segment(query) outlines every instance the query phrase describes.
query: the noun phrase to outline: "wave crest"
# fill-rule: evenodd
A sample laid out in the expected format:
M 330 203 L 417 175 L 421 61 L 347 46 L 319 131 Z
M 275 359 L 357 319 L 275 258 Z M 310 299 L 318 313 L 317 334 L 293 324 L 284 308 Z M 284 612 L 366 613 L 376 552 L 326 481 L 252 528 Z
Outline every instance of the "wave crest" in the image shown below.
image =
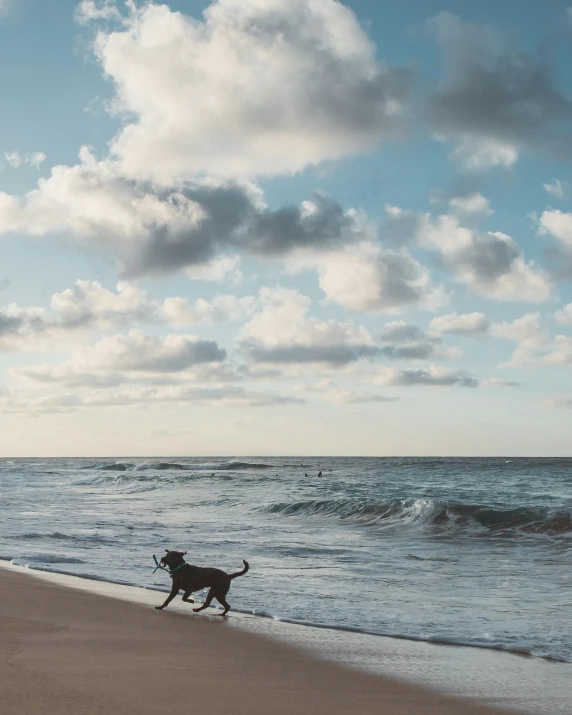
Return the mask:
M 411 527 L 442 534 L 463 532 L 469 535 L 503 535 L 532 534 L 561 535 L 572 534 L 572 514 L 568 511 L 558 511 L 545 507 L 532 508 L 526 507 L 507 509 L 485 505 L 456 504 L 442 503 L 426 498 L 387 501 L 344 499 L 298 501 L 289 503 L 275 503 L 262 508 L 264 512 L 286 516 L 323 516 L 356 523 L 386 528 Z
M 233 462 L 197 464 L 184 464 L 177 462 L 147 462 L 141 463 L 121 462 L 98 464 L 89 466 L 84 469 L 92 469 L 98 471 L 125 472 L 156 471 L 212 471 L 243 470 L 270 469 L 273 465 L 261 463 L 253 463 L 237 461 L 231 461 Z
M 87 534 L 83 535 L 69 534 L 55 531 L 50 533 L 32 532 L 28 532 L 20 534 L 10 535 L 4 538 L 13 540 L 24 541 L 67 541 L 80 543 L 97 544 L 113 544 L 113 540 L 98 534 Z

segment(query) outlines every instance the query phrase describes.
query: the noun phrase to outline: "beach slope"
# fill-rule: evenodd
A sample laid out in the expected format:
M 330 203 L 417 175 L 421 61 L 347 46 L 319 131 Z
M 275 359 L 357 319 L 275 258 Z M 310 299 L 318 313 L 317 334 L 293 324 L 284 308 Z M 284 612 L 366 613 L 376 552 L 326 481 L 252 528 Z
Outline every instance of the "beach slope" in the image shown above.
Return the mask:
M 64 587 L 20 573 L 0 571 L 0 649 L 1 711 L 3 715 L 161 715 L 188 713 L 195 715 L 284 715 L 288 714 L 419 715 L 491 715 L 499 711 L 443 696 L 409 685 L 316 660 L 301 651 L 263 637 L 229 628 L 223 619 L 215 616 L 188 616 L 121 601 Z

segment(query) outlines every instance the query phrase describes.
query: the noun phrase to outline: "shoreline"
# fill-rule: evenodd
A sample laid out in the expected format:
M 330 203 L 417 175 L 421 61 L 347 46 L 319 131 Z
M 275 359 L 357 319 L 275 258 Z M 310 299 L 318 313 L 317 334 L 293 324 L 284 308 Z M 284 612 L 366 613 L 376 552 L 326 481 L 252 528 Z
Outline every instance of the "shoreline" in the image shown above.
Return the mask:
M 0 672 L 3 683 L 3 714 L 52 712 L 56 715 L 113 713 L 117 715 L 168 713 L 190 708 L 198 715 L 255 715 L 303 713 L 402 715 L 500 715 L 502 711 L 471 701 L 435 693 L 412 684 L 343 667 L 320 659 L 288 644 L 228 626 L 228 622 L 211 616 L 191 618 L 177 609 L 158 613 L 144 604 L 124 601 L 87 590 L 70 588 L 14 567 L 0 569 Z
M 519 707 L 515 692 L 521 690 L 519 680 L 528 679 L 540 664 L 539 676 L 541 681 L 551 669 L 559 666 L 533 658 L 515 658 L 512 652 L 483 651 L 454 644 L 446 648 L 436 643 L 395 640 L 382 636 L 318 628 L 232 611 L 232 617 L 221 621 L 214 608 L 197 617 L 179 600 L 161 614 L 169 617 L 163 623 L 170 628 L 173 621 L 186 617 L 185 628 L 215 628 L 215 624 L 224 624 L 224 633 L 233 632 L 236 637 L 264 641 L 266 648 L 275 649 L 280 659 L 288 652 L 291 664 L 303 661 L 311 671 L 314 667 L 334 673 L 340 671 L 349 679 L 373 678 L 382 698 L 388 687 L 392 692 L 397 688 L 408 703 L 407 715 L 433 712 L 434 701 L 439 703 L 439 713 L 460 713 L 559 712 L 557 704 L 546 709 L 541 704 L 537 710 Z M 59 594 L 57 598 L 104 601 L 127 607 L 132 606 L 146 614 L 149 623 L 155 625 L 160 614 L 149 610 L 156 604 L 160 591 L 65 575 L 51 571 L 41 571 L 0 562 L 0 583 L 16 578 L 23 578 L 35 593 L 45 587 Z M 367 652 L 371 661 L 360 666 L 348 659 L 348 653 L 355 654 L 356 648 Z M 474 689 L 474 680 L 488 681 L 490 691 Z M 543 703 L 547 697 L 559 697 L 551 687 L 551 693 L 536 693 Z M 562 674 L 567 686 L 572 669 L 566 664 Z M 445 682 L 438 674 L 448 673 L 454 682 Z M 267 712 L 295 712 L 291 710 L 276 710 L 266 704 Z M 292 673 L 292 677 L 304 677 L 305 670 Z M 23 616 L 17 607 L 18 619 Z M 376 706 L 381 714 L 386 711 Z M 523 694 L 526 704 L 530 700 Z M 392 708 L 388 712 L 401 712 Z
M 551 663 L 564 664 L 572 666 L 572 662 L 560 657 L 535 653 L 526 648 L 517 646 L 512 647 L 499 644 L 486 644 L 465 642 L 442 638 L 425 638 L 420 636 L 381 632 L 355 627 L 300 620 L 276 615 L 264 612 L 255 612 L 232 607 L 232 614 L 260 619 L 269 619 L 280 623 L 309 628 L 355 634 L 378 638 L 426 644 L 444 647 L 481 650 L 510 655 L 528 659 L 544 661 Z M 77 581 L 98 584 L 107 584 L 125 589 L 135 589 L 142 592 L 169 593 L 169 589 L 155 586 L 140 586 L 131 582 L 108 579 L 91 575 L 76 574 L 64 571 L 34 566 L 16 564 L 11 561 L 0 559 L 0 568 L 18 569 L 41 578 L 45 575 L 50 580 L 62 578 L 70 583 L 59 582 L 68 587 L 79 587 Z M 108 593 L 110 597 L 139 602 L 137 598 L 127 598 L 119 592 L 115 595 Z M 215 605 L 210 607 L 210 611 L 215 612 L 221 608 Z M 85 588 L 93 592 L 96 588 Z M 176 607 L 176 601 L 170 608 Z

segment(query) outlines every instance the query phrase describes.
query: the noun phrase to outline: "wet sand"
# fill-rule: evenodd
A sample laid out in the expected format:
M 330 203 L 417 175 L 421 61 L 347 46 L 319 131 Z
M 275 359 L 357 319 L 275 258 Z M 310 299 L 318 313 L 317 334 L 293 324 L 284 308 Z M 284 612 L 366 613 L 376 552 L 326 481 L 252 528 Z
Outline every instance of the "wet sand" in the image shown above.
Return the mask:
M 164 715 L 187 712 L 197 715 L 351 714 L 356 715 L 479 715 L 508 713 L 383 677 L 344 668 L 316 658 L 284 643 L 229 627 L 223 618 L 213 615 L 191 616 L 151 608 L 63 586 L 19 572 L 0 569 L 0 670 L 3 715 L 105 715 Z M 155 594 L 159 603 L 163 594 Z

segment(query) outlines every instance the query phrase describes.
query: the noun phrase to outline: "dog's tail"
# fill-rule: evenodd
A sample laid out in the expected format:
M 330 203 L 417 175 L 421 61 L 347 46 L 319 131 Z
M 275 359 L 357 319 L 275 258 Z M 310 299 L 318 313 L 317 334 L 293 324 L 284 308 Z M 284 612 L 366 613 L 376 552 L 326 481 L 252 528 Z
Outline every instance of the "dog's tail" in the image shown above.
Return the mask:
M 230 573 L 230 578 L 233 579 L 239 576 L 241 576 L 247 573 L 249 569 L 249 565 L 247 561 L 243 560 L 244 565 L 244 569 L 241 571 L 231 574 Z

